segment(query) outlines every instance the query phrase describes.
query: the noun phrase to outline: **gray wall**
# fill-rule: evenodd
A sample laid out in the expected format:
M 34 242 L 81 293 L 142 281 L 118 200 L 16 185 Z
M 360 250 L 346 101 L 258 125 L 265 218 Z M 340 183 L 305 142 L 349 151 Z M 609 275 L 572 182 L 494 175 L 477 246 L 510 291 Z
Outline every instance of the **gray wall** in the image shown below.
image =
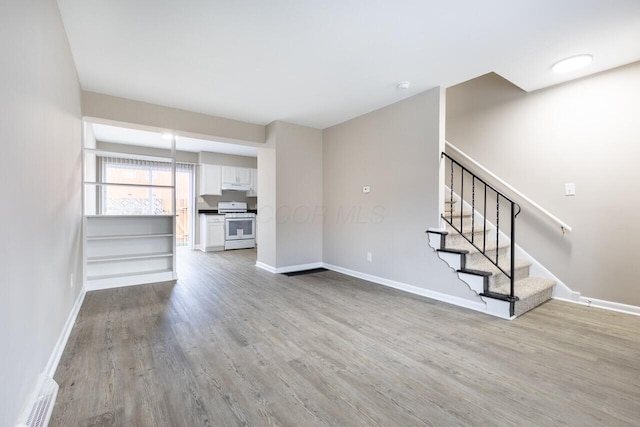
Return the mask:
M 208 152 L 201 152 L 199 155 L 199 163 L 241 167 L 250 168 L 257 168 L 257 157 L 242 156 L 229 154 Z
M 264 148 L 258 149 L 258 192 L 258 262 L 274 268 L 280 268 L 322 262 L 322 130 L 279 122 L 275 122 L 267 126 L 267 141 Z
M 439 226 L 439 158 L 444 135 L 444 93 L 439 87 L 324 130 L 323 170 L 325 218 L 323 237 L 323 257 L 325 262 L 362 273 L 472 300 L 477 299 L 435 255 L 428 245 L 425 229 Z M 371 192 L 365 195 L 361 188 L 366 185 L 371 186 Z M 372 262 L 367 262 L 366 254 L 372 251 Z
M 263 147 L 258 148 L 258 196 L 257 238 L 258 243 L 257 252 L 257 262 L 276 268 L 276 223 L 275 208 L 277 204 L 276 195 L 276 122 L 269 124 L 266 128 L 266 143 Z
M 639 206 L 633 185 L 640 180 L 638 161 L 640 157 L 640 127 L 638 119 L 640 108 L 640 62 L 558 86 L 530 93 L 526 93 L 495 74 L 490 74 L 451 88 L 447 90 L 447 139 L 516 188 L 573 227 L 574 231 L 563 236 L 559 228 L 524 203 L 523 212 L 518 218 L 518 243 L 571 288 L 584 296 L 640 306 L 640 271 L 636 268 L 637 256 L 633 248 L 640 233 L 640 223 L 637 219 Z M 573 197 L 564 196 L 564 183 L 576 183 L 577 196 Z
M 2 274 L 2 293 L 0 316 L 0 379 L 0 426 L 14 425 L 40 374 L 44 370 L 81 287 L 81 131 L 80 89 L 74 64 L 55 0 L 4 2 L 0 19 L 0 48 L 4 62 L 0 70 L 0 136 L 3 151 L 0 170 L 0 180 L 3 184 L 3 208 L 0 212 L 2 227 L 2 242 L 0 246 L 0 270 Z
M 323 193 L 322 166 L 323 148 L 322 131 L 277 121 L 276 177 L 277 181 L 277 232 L 276 239 L 277 249 L 276 266 L 281 267 L 322 262 L 322 237 L 323 217 L 322 213 Z
M 82 95 L 82 111 L 84 116 L 88 118 L 97 118 L 99 122 L 111 121 L 149 126 L 149 127 L 179 131 L 182 136 L 205 137 L 216 137 L 213 139 L 222 142 L 246 143 L 244 142 L 265 143 L 265 126 L 261 125 L 213 116 L 167 107 L 85 91 Z

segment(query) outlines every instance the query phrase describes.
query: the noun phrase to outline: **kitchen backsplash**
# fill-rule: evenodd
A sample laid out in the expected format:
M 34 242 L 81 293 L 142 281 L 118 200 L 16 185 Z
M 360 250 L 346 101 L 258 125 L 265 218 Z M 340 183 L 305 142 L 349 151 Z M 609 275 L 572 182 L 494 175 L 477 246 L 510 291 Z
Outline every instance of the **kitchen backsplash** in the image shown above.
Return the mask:
M 229 202 L 233 201 L 238 202 L 246 202 L 249 209 L 257 209 L 257 197 L 246 197 L 245 192 L 229 191 L 222 191 L 222 195 L 218 196 L 206 195 L 197 197 L 197 209 L 217 209 L 217 205 L 219 201 Z

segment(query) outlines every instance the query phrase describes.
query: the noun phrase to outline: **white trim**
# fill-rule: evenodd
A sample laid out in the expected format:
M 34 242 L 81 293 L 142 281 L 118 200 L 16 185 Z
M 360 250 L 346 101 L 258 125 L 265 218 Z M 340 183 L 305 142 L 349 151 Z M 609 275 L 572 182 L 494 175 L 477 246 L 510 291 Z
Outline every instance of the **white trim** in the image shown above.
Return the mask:
M 157 273 L 139 274 L 125 274 L 102 279 L 87 280 L 86 291 L 91 291 L 116 288 L 130 286 L 156 283 L 177 280 L 177 274 L 175 270 L 173 271 L 165 271 Z
M 323 263 L 324 268 L 364 280 L 403 291 L 458 306 L 485 313 L 487 313 L 486 308 L 484 303 L 476 302 L 467 299 L 454 296 L 407 284 L 367 274 L 348 269 L 343 267 L 337 266 L 331 264 Z
M 506 182 L 480 164 L 454 145 L 447 141 L 445 142 L 446 146 L 452 149 L 465 159 L 481 170 L 499 183 L 538 210 L 558 224 L 564 232 L 565 230 L 571 232 L 572 228 L 567 224 L 549 212 L 541 206 Z
M 631 315 L 640 316 L 640 306 L 635 306 L 604 300 L 585 297 L 579 297 L 579 300 L 575 300 L 558 297 L 553 297 L 553 299 L 566 302 L 582 305 L 586 307 L 602 309 Z
M 75 323 L 86 294 L 84 286 L 80 291 L 66 320 L 62 330 L 43 371 L 38 378 L 31 393 L 19 415 L 20 422 L 26 421 L 43 383 L 46 378 L 53 378 Z M 52 407 L 55 403 L 55 399 L 57 395 L 57 389 L 53 398 Z
M 271 273 L 276 273 L 276 269 L 273 267 L 264 263 L 260 262 L 257 261 L 255 265 L 257 267 L 267 271 Z
M 321 262 L 311 263 L 306 264 L 294 265 L 282 267 L 273 267 L 266 264 L 260 262 L 256 262 L 255 266 L 275 274 L 286 273 L 321 268 L 325 265 Z
M 68 316 L 57 342 L 52 351 L 52 353 L 43 372 L 46 375 L 53 378 L 61 357 L 70 335 L 85 297 L 86 291 L 83 286 Z

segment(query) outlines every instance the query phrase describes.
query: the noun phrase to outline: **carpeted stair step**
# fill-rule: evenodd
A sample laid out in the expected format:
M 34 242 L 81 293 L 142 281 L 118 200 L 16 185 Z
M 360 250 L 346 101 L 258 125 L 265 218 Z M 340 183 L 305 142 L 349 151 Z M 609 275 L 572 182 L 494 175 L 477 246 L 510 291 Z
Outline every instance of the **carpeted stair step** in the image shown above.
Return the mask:
M 514 315 L 518 316 L 530 310 L 551 299 L 553 291 L 553 286 L 557 283 L 552 280 L 533 277 L 517 280 L 514 285 L 516 295 L 519 299 L 515 304 Z M 509 294 L 509 284 L 505 284 L 492 290 L 502 294 Z
M 446 212 L 442 214 L 444 218 L 448 221 L 452 222 L 456 227 L 460 228 L 461 218 L 462 216 L 462 222 L 463 230 L 471 229 L 472 219 L 471 212 L 465 211 L 455 211 L 451 212 Z
M 495 230 L 487 229 L 483 230 L 483 223 L 475 223 L 473 228 L 474 232 L 474 243 L 478 244 L 482 244 L 483 234 L 486 235 L 487 242 L 493 238 L 495 241 Z M 445 230 L 449 233 L 449 237 L 460 234 L 459 233 L 460 226 L 459 222 L 454 222 L 454 226 L 453 226 L 445 222 Z M 472 223 L 468 224 L 463 224 L 462 230 L 464 235 L 471 240 Z
M 461 234 L 448 224 L 447 223 L 446 228 L 448 234 L 446 240 L 447 245 L 451 244 L 454 246 L 467 241 L 466 239 L 472 240 L 473 237 L 473 243 L 481 247 L 484 238 L 488 243 L 491 239 L 490 231 L 477 230 L 471 233 L 471 227 L 461 235 Z
M 505 242 L 500 242 L 497 246 L 495 240 L 487 241 L 485 245 L 485 252 L 488 257 L 495 261 L 496 257 L 496 252 L 498 252 L 498 262 L 502 267 L 506 261 L 509 255 L 510 248 L 510 244 Z M 470 243 L 465 241 L 458 242 L 457 244 L 450 244 L 447 235 L 446 249 L 467 250 L 468 254 L 466 258 L 467 265 L 471 265 L 477 262 L 481 262 L 487 258 Z M 479 247 L 483 248 L 480 241 Z
M 482 295 L 490 301 L 509 301 L 508 296 L 510 292 L 510 278 L 485 257 L 495 261 L 497 254 L 500 267 L 508 273 L 510 272 L 510 242 L 496 242 L 495 230 L 490 229 L 484 230 L 484 221 L 473 221 L 471 211 L 455 211 L 455 202 L 445 200 L 445 212 L 442 216 L 446 219 L 444 229 L 447 233 L 445 243 L 445 249 L 439 251 L 463 254 L 466 261 L 464 267 L 458 272 L 487 277 L 487 289 Z M 515 293 L 518 299 L 513 305 L 514 315 L 518 316 L 551 299 L 555 282 L 547 279 L 529 277 L 531 262 L 524 260 L 516 259 L 514 264 L 515 270 L 514 275 L 515 281 L 514 285 Z M 464 235 L 469 239 L 473 236 L 474 245 L 485 249 L 485 255 L 459 234 L 458 229 L 462 229 Z M 452 227 L 447 221 L 453 222 Z M 474 233 L 470 232 L 473 225 Z
M 456 206 L 457 202 L 454 200 L 445 200 L 444 203 L 444 209 L 445 213 L 453 212 L 456 211 Z
M 495 265 L 485 258 L 468 262 L 465 269 L 470 270 L 491 273 L 491 274 L 488 278 L 489 291 L 496 292 L 496 288 L 502 290 L 504 286 L 510 287 L 510 279 L 499 269 Z M 529 261 L 520 259 L 515 259 L 515 279 L 516 281 L 528 278 L 531 264 Z M 500 260 L 500 267 L 508 273 L 510 272 L 510 259 L 505 257 L 504 262 Z

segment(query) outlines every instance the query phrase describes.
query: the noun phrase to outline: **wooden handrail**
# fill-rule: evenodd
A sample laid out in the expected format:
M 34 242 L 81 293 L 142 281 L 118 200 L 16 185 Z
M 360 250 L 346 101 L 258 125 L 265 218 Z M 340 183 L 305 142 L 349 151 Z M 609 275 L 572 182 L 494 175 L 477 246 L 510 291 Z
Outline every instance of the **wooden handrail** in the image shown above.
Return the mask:
M 456 152 L 459 155 L 479 169 L 513 193 L 522 199 L 559 225 L 563 233 L 567 231 L 571 232 L 573 228 L 552 214 L 537 203 L 510 185 L 493 173 L 473 159 L 461 150 L 449 142 L 445 140 L 446 147 L 450 148 Z

